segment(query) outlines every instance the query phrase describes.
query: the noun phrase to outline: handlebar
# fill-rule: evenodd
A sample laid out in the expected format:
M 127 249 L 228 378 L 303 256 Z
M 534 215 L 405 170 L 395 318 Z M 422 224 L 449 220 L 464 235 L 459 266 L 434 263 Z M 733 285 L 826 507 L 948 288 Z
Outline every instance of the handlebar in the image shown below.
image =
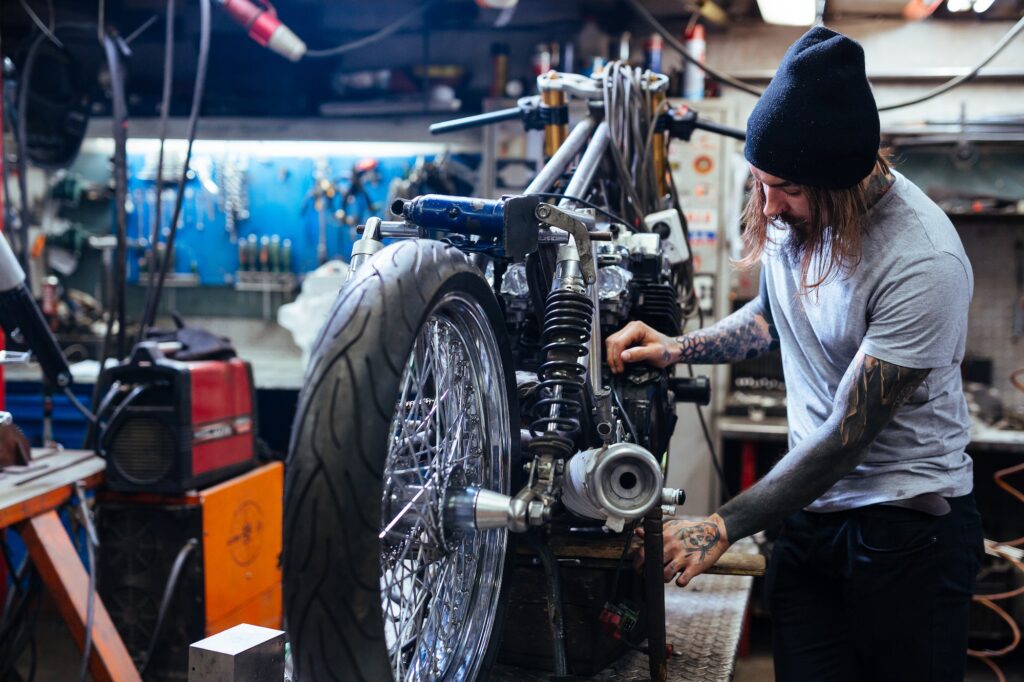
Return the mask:
M 520 119 L 523 111 L 518 107 L 505 109 L 432 124 L 429 129 L 430 133 L 434 135 L 449 133 L 461 130 L 478 127 L 509 120 Z

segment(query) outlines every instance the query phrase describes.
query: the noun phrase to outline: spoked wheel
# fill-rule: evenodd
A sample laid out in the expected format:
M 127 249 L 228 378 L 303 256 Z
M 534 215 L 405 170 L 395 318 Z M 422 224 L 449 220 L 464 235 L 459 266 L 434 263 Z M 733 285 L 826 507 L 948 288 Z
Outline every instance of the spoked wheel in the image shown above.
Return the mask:
M 504 323 L 488 284 L 459 251 L 436 242 L 420 241 L 391 245 L 373 257 L 343 291 L 318 342 L 299 408 L 286 478 L 284 570 L 286 622 L 299 681 L 312 680 L 476 680 L 486 672 L 496 654 L 509 538 L 506 530 L 474 530 L 467 508 L 477 489 L 511 494 L 518 463 L 518 428 L 512 428 L 516 407 Z

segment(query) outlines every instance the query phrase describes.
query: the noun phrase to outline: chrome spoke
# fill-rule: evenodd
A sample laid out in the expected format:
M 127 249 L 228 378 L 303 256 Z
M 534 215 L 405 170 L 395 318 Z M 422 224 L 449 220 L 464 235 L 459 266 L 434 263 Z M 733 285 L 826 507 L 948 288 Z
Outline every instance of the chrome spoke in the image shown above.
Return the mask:
M 448 486 L 478 485 L 508 494 L 510 459 L 508 407 L 503 384 L 496 381 L 504 371 L 498 346 L 481 307 L 472 298 L 450 293 L 428 318 L 414 344 L 400 382 L 385 469 L 381 542 L 381 604 L 394 679 L 404 682 L 443 679 L 473 679 L 477 674 L 490 635 L 501 582 L 507 536 L 504 530 L 446 535 L 442 515 Z

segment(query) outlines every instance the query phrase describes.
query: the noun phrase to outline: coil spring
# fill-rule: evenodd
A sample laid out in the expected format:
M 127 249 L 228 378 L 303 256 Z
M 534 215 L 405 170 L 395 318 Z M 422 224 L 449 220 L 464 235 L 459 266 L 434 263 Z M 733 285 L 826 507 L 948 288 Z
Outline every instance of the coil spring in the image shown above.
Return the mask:
M 563 289 L 550 292 L 547 299 L 542 337 L 542 356 L 544 360 L 538 369 L 540 399 L 534 407 L 534 421 L 529 425 L 533 437 L 529 445 L 531 452 L 547 450 L 563 458 L 571 456 L 575 450 L 573 439 L 568 436 L 580 428 L 579 416 L 584 408 L 582 399 L 586 370 L 577 360 L 587 354 L 593 314 L 592 302 L 586 295 Z M 557 416 L 550 415 L 552 406 L 558 406 Z

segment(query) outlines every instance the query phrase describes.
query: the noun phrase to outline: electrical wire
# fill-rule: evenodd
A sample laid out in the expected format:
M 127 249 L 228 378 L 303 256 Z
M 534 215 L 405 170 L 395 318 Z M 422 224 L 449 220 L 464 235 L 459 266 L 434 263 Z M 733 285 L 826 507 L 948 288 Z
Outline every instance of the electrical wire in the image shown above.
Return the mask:
M 35 63 L 39 50 L 47 37 L 42 34 L 34 39 L 29 48 L 24 61 L 18 83 L 16 119 L 14 129 L 17 152 L 18 183 L 20 198 L 20 218 L 18 246 L 18 257 L 26 273 L 30 270 L 28 260 L 29 256 L 28 235 L 31 220 L 27 185 L 28 147 L 27 118 L 28 94 Z
M 64 394 L 75 409 L 85 417 L 89 423 L 95 425 L 97 421 L 96 415 L 85 406 L 74 394 L 69 386 L 65 386 L 62 390 Z
M 87 612 L 85 626 L 85 637 L 81 664 L 79 674 L 79 682 L 85 682 L 88 672 L 88 668 L 93 642 L 93 629 L 95 614 L 96 586 L 96 575 L 97 571 L 95 550 L 97 544 L 95 530 L 90 513 L 84 491 L 84 486 L 80 480 L 75 486 L 75 491 L 78 502 L 78 509 L 85 527 L 87 559 L 89 564 L 88 581 Z
M 612 396 L 620 412 L 620 414 L 632 438 L 634 443 L 639 444 L 638 434 L 623 404 L 617 391 L 613 386 L 611 390 Z
M 162 628 L 165 617 L 186 560 L 199 544 L 195 538 L 190 538 L 179 551 L 172 566 L 158 612 L 156 623 L 148 644 L 143 661 L 139 668 L 139 676 L 143 676 L 153 658 Z
M 665 40 L 668 45 L 678 52 L 687 63 L 700 69 L 711 79 L 757 97 L 764 93 L 752 85 L 719 71 L 693 58 L 682 43 L 669 31 L 641 4 L 640 0 L 624 0 L 628 5 Z M 918 97 L 878 107 L 879 112 L 890 111 L 918 104 L 946 93 L 976 76 L 980 70 L 995 58 L 1024 28 L 1024 17 L 1018 21 L 968 73 L 954 78 Z
M 696 403 L 694 404 L 708 449 L 711 462 L 714 468 L 726 499 L 731 499 L 733 495 L 727 482 L 724 470 L 719 459 L 704 415 L 700 405 Z M 687 368 L 690 378 L 694 377 L 694 373 L 691 364 L 687 363 Z
M 685 46 L 669 31 L 637 0 L 625 0 L 628 5 L 656 32 L 664 39 L 667 44 L 678 52 L 688 64 L 692 65 L 701 70 L 714 80 L 757 97 L 763 93 L 754 86 L 718 71 L 694 58 L 690 55 Z
M 127 37 L 124 38 L 124 42 L 129 45 L 143 33 L 159 19 L 159 15 L 153 15 L 136 29 L 130 33 Z
M 441 0 L 430 0 L 376 32 L 359 39 L 330 48 L 316 49 L 307 49 L 305 56 L 312 58 L 323 58 L 336 56 L 362 48 L 389 36 L 414 19 L 423 14 L 429 9 L 438 4 Z
M 156 285 L 157 261 L 157 247 L 160 237 L 162 201 L 164 157 L 169 115 L 170 100 L 173 78 L 174 46 L 174 21 L 175 9 L 174 0 L 167 0 L 166 11 L 162 95 L 160 112 L 158 157 L 155 183 L 156 189 L 153 223 L 150 234 L 149 251 L 147 255 L 149 276 L 147 287 L 147 299 Z M 141 325 L 136 339 L 137 343 L 144 340 L 145 325 Z
M 174 244 L 185 195 L 184 188 L 187 179 L 198 118 L 203 98 L 209 55 L 210 34 L 211 30 L 210 0 L 200 0 L 200 41 L 192 104 L 187 126 L 187 147 L 178 184 L 175 203 L 163 261 L 160 268 L 160 274 L 153 289 L 147 291 L 147 302 L 140 328 L 139 338 L 144 339 L 148 330 L 154 323 L 164 283 L 169 269 L 174 260 Z
M 42 33 L 53 43 L 60 48 L 64 48 L 63 43 L 56 37 L 51 28 L 46 25 L 31 8 L 26 0 L 19 0 L 22 7 L 31 20 Z
M 1022 17 L 989 51 L 968 73 L 954 78 L 922 95 L 903 101 L 878 107 L 879 112 L 889 111 L 921 103 L 943 94 L 974 78 L 980 70 L 995 58 L 1024 28 L 1024 17 Z

